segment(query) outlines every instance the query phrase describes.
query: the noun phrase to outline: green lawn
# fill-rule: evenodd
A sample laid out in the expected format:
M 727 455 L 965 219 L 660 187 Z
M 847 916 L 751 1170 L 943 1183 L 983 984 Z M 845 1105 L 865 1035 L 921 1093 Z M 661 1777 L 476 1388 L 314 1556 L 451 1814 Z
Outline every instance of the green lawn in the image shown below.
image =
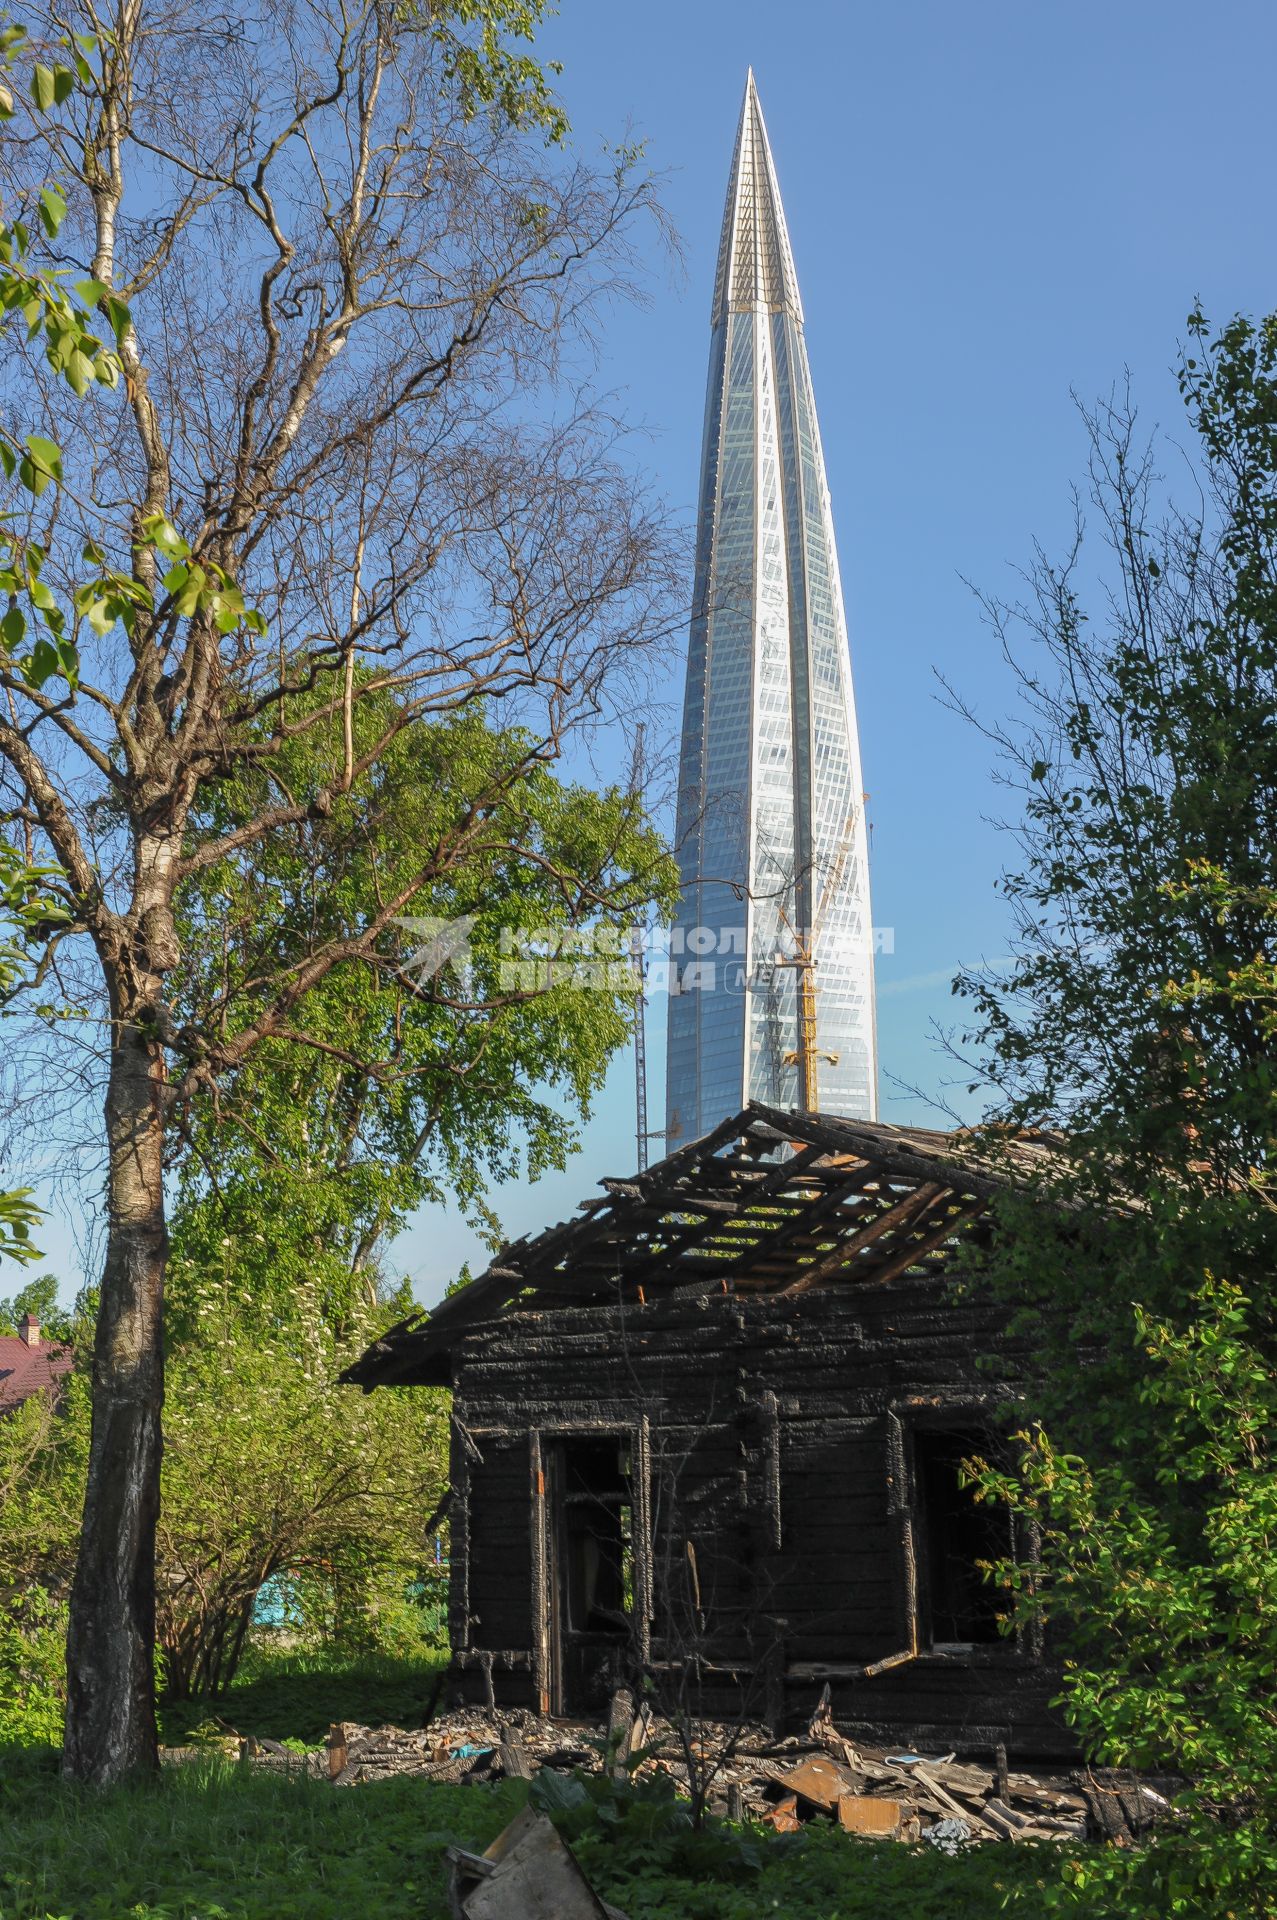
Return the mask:
M 336 1791 L 321 1779 L 261 1772 L 215 1755 L 99 1797 L 62 1784 L 53 1752 L 0 1727 L 0 1920 L 360 1920 L 445 1920 L 446 1845 L 485 1846 L 523 1802 L 524 1785 L 441 1786 L 408 1777 Z M 1172 1863 L 1150 1898 L 1134 1888 L 1069 1896 L 1061 1885 L 1067 1858 L 1056 1848 L 987 1846 L 955 1860 L 929 1849 L 851 1840 L 823 1823 L 812 1823 L 798 1843 L 726 1828 L 691 1836 L 671 1812 L 636 1798 L 610 1811 L 607 1822 L 572 1829 L 579 1856 L 602 1895 L 642 1920 L 999 1920 L 1042 1920 L 1064 1912 L 1072 1920 L 1196 1920 L 1207 1912 L 1240 1920 L 1277 1913 L 1265 1895 L 1210 1897 L 1227 1875 L 1214 1869 L 1198 1890 L 1174 1888 L 1180 1869 Z M 431 1657 L 333 1663 L 332 1656 L 260 1654 L 253 1658 L 215 1711 L 238 1731 L 318 1745 L 334 1720 L 418 1725 L 436 1673 Z M 166 1709 L 162 1725 L 167 1744 L 181 1744 L 211 1709 L 202 1704 Z M 1108 1864 L 1123 1873 L 1137 1861 L 1112 1856 Z
M 516 1783 L 494 1787 L 446 1787 L 405 1779 L 335 1791 L 321 1781 L 264 1774 L 214 1759 L 166 1772 L 160 1780 L 95 1798 L 58 1782 L 51 1753 L 10 1750 L 0 1758 L 0 1920 L 345 1920 L 367 1914 L 382 1920 L 441 1920 L 446 1911 L 444 1849 L 450 1842 L 482 1847 L 516 1810 L 524 1790 Z M 960 1862 L 892 1846 L 851 1842 L 831 1832 L 732 1884 L 608 1873 L 609 1843 L 587 1849 L 595 1881 L 636 1920 L 662 1915 L 698 1920 L 752 1920 L 770 1914 L 820 1920 L 992 1920 L 1013 1888 L 1015 1912 L 1036 1915 L 1036 1862 L 999 1848 Z
M 447 1666 L 447 1653 L 441 1649 L 434 1657 L 396 1658 L 387 1655 L 338 1658 L 329 1653 L 250 1651 L 232 1687 L 219 1700 L 177 1703 L 161 1709 L 161 1736 L 166 1745 L 184 1745 L 191 1729 L 214 1713 L 242 1734 L 301 1741 L 314 1746 L 323 1741 L 332 1723 L 345 1720 L 364 1725 L 420 1726 L 439 1672 Z

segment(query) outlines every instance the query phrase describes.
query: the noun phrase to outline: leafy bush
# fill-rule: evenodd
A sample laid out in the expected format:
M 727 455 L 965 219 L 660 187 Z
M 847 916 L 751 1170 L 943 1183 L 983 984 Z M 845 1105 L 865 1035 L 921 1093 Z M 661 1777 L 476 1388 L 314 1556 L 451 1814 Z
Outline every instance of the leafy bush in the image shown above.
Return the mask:
M 762 1833 L 714 1821 L 695 1827 L 689 1802 L 678 1796 L 673 1779 L 664 1773 L 614 1780 L 609 1773 L 563 1775 L 544 1768 L 533 1780 L 530 1802 L 548 1813 L 590 1872 L 599 1866 L 615 1879 L 649 1872 L 723 1882 L 757 1875 L 764 1863 L 765 1846 L 773 1860 L 788 1849 L 797 1836 L 778 1836 L 766 1843 Z
M 412 1406 L 392 1393 L 363 1396 L 338 1383 L 341 1369 L 386 1318 L 366 1311 L 340 1341 L 327 1323 L 317 1288 L 302 1286 L 274 1328 L 243 1326 L 237 1319 L 232 1287 L 241 1279 L 229 1260 L 223 1273 L 183 1278 L 186 1340 L 170 1357 L 166 1393 L 163 1499 L 156 1544 L 163 1572 L 157 1625 L 170 1697 L 216 1694 L 233 1678 L 262 1584 L 283 1573 L 315 1633 L 358 1649 L 412 1652 L 424 1645 L 424 1620 L 404 1596 L 424 1557 L 419 1518 L 436 1502 L 441 1487 L 444 1417 L 438 1394 Z
M 66 1627 L 66 1607 L 37 1586 L 0 1603 L 0 1743 L 52 1744 L 61 1740 L 65 1698 L 64 1647 Z
M 169 1698 L 208 1697 L 228 1685 L 251 1638 L 253 1608 L 262 1585 L 280 1573 L 290 1581 L 305 1635 L 348 1652 L 423 1660 L 439 1639 L 438 1580 L 423 1581 L 422 1513 L 435 1504 L 444 1473 L 446 1418 L 439 1393 L 415 1404 L 397 1394 L 360 1395 L 337 1383 L 342 1366 L 384 1320 L 371 1312 L 339 1343 L 304 1288 L 292 1302 L 292 1318 L 269 1331 L 237 1328 L 226 1294 L 229 1270 L 212 1283 L 188 1282 L 186 1339 L 170 1356 L 166 1394 L 162 1516 L 157 1537 L 159 1670 Z M 0 1421 L 0 1613 L 21 1602 L 21 1624 L 40 1631 L 41 1672 L 49 1690 L 39 1711 L 62 1722 L 61 1661 L 50 1658 L 54 1613 L 65 1601 L 75 1567 L 91 1422 L 88 1370 L 78 1366 L 54 1396 L 38 1394 Z M 0 1646 L 0 1715 L 32 1712 L 35 1682 L 23 1663 L 23 1701 L 14 1694 L 16 1667 Z
M 1127 1852 L 1099 1847 L 1068 1863 L 1061 1877 L 1051 1883 L 1043 1906 L 1048 1914 L 1085 1915 L 1087 1920 L 1271 1920 L 1277 1912 L 1277 1835 L 1254 1823 L 1232 1830 L 1198 1820 L 1184 1832 L 1158 1840 L 1144 1849 Z

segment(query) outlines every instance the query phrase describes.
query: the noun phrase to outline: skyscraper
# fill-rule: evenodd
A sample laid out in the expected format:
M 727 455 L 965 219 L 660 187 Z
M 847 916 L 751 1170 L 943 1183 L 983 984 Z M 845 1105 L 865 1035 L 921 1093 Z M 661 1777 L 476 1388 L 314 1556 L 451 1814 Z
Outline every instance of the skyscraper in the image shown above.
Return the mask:
M 752 70 L 747 83 L 728 192 L 715 284 L 677 814 L 682 896 L 673 931 L 667 1070 L 667 1146 L 699 1136 L 752 1099 L 866 1118 L 876 1113 L 876 1054 L 867 833 L 849 654 L 829 497 L 804 338 L 803 312 L 772 158 Z

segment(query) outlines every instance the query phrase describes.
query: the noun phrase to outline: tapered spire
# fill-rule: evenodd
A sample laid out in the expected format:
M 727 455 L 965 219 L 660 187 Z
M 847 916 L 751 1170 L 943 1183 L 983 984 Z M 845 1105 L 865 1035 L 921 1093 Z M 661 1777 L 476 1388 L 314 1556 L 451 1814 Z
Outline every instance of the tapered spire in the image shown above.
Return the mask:
M 803 317 L 791 250 L 774 166 L 752 67 L 748 74 L 725 209 L 716 278 L 711 324 L 716 326 L 728 311 L 741 312 L 759 309 L 789 312 L 800 324 Z
M 870 1118 L 876 1115 L 876 1046 L 867 832 L 849 654 L 830 503 L 792 254 L 753 73 L 749 74 L 736 142 L 715 281 L 676 830 L 683 893 L 671 932 L 671 998 L 667 1046 L 667 1145 L 704 1134 L 752 1099 Z

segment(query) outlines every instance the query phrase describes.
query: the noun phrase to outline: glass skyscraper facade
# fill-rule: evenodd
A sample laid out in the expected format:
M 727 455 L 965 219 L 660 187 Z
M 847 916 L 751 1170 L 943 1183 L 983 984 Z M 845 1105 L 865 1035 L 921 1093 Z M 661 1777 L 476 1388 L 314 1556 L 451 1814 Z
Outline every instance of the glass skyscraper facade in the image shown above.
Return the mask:
M 830 506 L 792 254 L 753 73 L 748 80 L 728 192 L 715 284 L 677 814 L 682 899 L 672 932 L 666 1118 L 668 1148 L 699 1136 L 755 1098 L 786 1109 L 809 1105 L 811 1055 L 822 1110 L 865 1119 L 876 1115 L 876 1055 L 867 833 L 848 644 Z M 804 1062 L 803 1014 L 815 1008 L 815 1045 Z

